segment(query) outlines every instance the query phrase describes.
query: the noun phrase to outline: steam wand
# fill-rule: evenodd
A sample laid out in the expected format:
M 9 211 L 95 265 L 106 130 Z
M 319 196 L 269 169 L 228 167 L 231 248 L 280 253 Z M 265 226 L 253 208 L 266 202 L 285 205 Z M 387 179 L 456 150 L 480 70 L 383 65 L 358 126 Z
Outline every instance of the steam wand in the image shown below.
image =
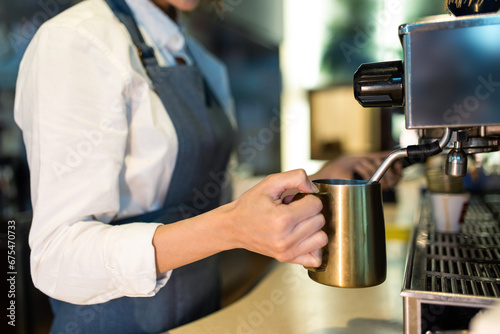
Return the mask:
M 408 147 L 393 151 L 381 164 L 367 183 L 370 184 L 374 182 L 380 182 L 383 176 L 386 172 L 392 165 L 396 161 L 403 158 L 407 158 L 415 161 L 419 161 L 423 158 L 426 158 L 440 153 L 450 140 L 452 132 L 450 128 L 444 128 L 444 133 L 441 139 L 429 144 L 417 145 L 408 146 Z

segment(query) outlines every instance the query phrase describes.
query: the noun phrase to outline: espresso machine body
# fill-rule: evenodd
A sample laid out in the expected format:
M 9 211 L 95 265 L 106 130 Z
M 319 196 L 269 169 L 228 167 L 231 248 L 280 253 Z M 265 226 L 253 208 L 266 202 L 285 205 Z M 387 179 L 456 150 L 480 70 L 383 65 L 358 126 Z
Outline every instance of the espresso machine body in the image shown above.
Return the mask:
M 404 54 L 404 61 L 393 61 L 361 65 L 354 77 L 354 90 L 356 99 L 365 107 L 404 107 L 406 128 L 419 130 L 421 142 L 442 138 L 444 128 L 452 133 L 451 140 L 447 140 L 448 147 L 454 147 L 458 141 L 461 150 L 468 154 L 496 151 L 500 150 L 499 138 L 500 134 L 500 46 L 497 39 L 500 34 L 500 15 L 493 14 L 458 17 L 443 15 L 430 17 L 418 22 L 400 25 L 399 32 Z M 455 135 L 460 132 L 459 138 Z
M 454 128 L 480 127 L 500 124 L 500 44 L 498 40 L 500 33 L 500 15 L 480 15 L 455 18 L 447 15 L 430 18 L 428 21 L 402 25 L 399 30 L 404 52 L 404 76 L 405 98 L 404 98 L 406 125 L 407 129 L 421 129 L 449 127 Z
M 399 34 L 404 54 L 404 60 L 361 65 L 354 77 L 354 90 L 356 99 L 365 107 L 404 107 L 406 128 L 418 130 L 420 144 L 435 142 L 439 152 L 447 153 L 445 173 L 457 177 L 463 177 L 467 172 L 467 156 L 500 150 L 500 42 L 500 14 L 482 14 L 459 17 L 445 15 L 426 18 L 421 21 L 399 26 Z M 405 334 L 422 334 L 450 330 L 466 330 L 472 317 L 480 311 L 500 301 L 500 193 L 485 193 L 472 196 L 460 233 L 451 234 L 439 233 L 434 228 L 429 200 L 424 194 L 410 244 L 402 291 L 404 310 Z M 374 179 L 380 179 L 387 167 L 396 159 L 409 156 L 407 149 L 392 152 L 385 167 Z

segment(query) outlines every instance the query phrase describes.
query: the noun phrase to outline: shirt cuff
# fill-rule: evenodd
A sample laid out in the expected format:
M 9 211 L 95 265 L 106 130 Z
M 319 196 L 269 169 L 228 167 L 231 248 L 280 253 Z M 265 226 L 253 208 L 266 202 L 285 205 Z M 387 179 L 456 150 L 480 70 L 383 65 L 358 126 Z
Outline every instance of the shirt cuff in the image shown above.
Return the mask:
M 105 249 L 105 256 L 106 266 L 109 271 L 111 278 L 111 284 L 125 296 L 132 297 L 145 297 L 155 295 L 159 289 L 166 285 L 171 275 L 171 271 L 157 275 L 156 273 L 155 250 L 152 242 L 154 234 L 157 228 L 163 224 L 156 223 L 132 223 L 113 227 L 113 232 L 108 236 Z

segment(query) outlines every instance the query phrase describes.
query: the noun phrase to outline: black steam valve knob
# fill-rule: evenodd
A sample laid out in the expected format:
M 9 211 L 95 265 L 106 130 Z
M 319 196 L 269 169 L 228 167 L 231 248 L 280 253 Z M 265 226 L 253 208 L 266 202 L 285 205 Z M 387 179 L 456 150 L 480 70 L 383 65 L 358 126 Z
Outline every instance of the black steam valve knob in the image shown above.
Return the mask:
M 456 16 L 461 16 L 470 15 L 492 13 L 497 13 L 500 9 L 500 0 L 446 0 L 447 9 Z
M 355 99 L 364 107 L 401 107 L 404 103 L 404 74 L 402 61 L 391 61 L 387 62 L 373 63 L 362 64 L 357 70 L 354 75 L 353 84 Z

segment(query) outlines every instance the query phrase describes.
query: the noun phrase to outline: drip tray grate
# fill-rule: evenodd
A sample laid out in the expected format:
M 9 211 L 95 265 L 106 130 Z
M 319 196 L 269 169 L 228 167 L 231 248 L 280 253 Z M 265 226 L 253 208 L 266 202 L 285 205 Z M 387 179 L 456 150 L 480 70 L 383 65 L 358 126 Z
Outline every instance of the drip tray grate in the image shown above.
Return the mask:
M 452 319 L 455 313 L 467 310 L 471 318 L 481 308 L 487 307 L 500 300 L 500 226 L 498 221 L 500 217 L 500 194 L 472 195 L 460 233 L 452 234 L 440 233 L 436 231 L 431 217 L 430 200 L 429 196 L 424 196 L 420 212 L 419 222 L 414 231 L 408 255 L 402 292 L 405 308 L 405 333 L 425 333 L 425 330 L 434 328 L 429 323 L 429 318 L 443 319 L 443 314 L 450 313 Z M 428 305 L 440 305 L 440 311 L 436 314 L 436 309 Z M 440 324 L 437 328 L 446 329 L 448 325 Z
M 493 297 L 499 298 L 500 294 L 500 228 L 498 222 L 493 218 L 493 214 L 488 207 L 488 203 L 492 204 L 492 196 L 483 201 L 479 196 L 472 197 L 460 234 L 445 234 L 434 231 L 429 211 L 426 221 L 427 241 L 425 248 L 425 291 L 449 293 L 465 295 Z M 500 195 L 494 197 L 500 201 Z M 495 206 L 500 203 L 495 201 Z

